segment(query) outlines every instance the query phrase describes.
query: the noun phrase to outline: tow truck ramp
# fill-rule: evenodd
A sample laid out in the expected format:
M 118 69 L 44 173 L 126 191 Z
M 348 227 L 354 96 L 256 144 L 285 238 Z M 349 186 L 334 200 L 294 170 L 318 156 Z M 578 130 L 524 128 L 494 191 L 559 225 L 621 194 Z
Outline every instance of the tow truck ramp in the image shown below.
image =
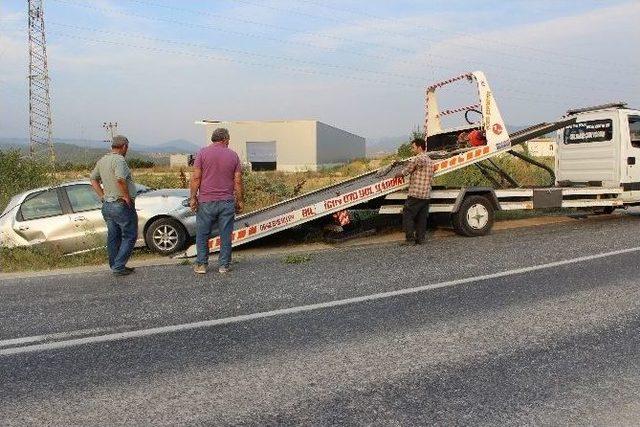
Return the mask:
M 429 86 L 426 92 L 426 131 L 428 147 L 436 146 L 437 152 L 430 152 L 435 158 L 438 154 L 441 158 L 434 160 L 434 177 L 442 175 L 483 161 L 507 152 L 517 145 L 567 126 L 575 122 L 575 117 L 563 119 L 555 122 L 538 124 L 509 135 L 485 77 L 482 72 L 473 72 Z M 235 221 L 231 244 L 236 247 L 291 228 L 335 213 L 407 189 L 408 181 L 404 176 L 397 176 L 410 158 L 361 175 L 237 217 Z M 462 108 L 437 111 L 436 91 L 443 86 L 463 80 L 467 80 L 475 83 L 478 91 L 479 104 Z M 442 129 L 440 118 L 446 115 L 468 111 L 475 111 L 481 114 L 482 121 L 453 129 Z M 480 146 L 459 148 L 451 143 L 461 131 L 479 129 L 486 136 L 486 144 Z M 210 252 L 217 252 L 220 247 L 220 238 L 216 236 L 209 240 Z M 196 256 L 196 248 L 193 244 L 184 255 L 189 257 Z

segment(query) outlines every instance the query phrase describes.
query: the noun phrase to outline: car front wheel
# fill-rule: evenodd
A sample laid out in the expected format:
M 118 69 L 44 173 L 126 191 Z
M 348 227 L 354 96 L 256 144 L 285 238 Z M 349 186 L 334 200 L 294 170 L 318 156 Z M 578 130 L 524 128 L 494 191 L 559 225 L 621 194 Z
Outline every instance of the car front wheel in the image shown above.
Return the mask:
M 145 234 L 145 240 L 148 247 L 155 252 L 164 255 L 170 255 L 184 248 L 188 237 L 185 229 L 179 221 L 171 218 L 159 218 L 149 225 Z

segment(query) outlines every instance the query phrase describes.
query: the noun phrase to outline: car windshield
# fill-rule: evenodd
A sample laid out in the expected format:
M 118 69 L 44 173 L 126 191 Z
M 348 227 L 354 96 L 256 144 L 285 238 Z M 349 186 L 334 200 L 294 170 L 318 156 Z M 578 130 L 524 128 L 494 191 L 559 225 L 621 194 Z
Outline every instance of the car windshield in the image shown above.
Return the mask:
M 141 184 L 136 183 L 136 193 L 137 195 L 156 190 L 153 188 L 151 188 Z

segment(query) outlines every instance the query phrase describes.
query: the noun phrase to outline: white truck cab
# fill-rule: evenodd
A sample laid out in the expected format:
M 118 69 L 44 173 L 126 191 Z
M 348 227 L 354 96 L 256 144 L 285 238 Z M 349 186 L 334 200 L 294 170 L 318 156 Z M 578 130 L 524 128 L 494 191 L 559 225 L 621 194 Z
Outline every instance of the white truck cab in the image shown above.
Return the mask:
M 567 116 L 576 116 L 576 123 L 558 131 L 556 140 L 557 146 L 555 170 L 557 186 L 619 187 L 623 188 L 622 199 L 626 202 L 640 201 L 640 110 L 626 108 L 626 104 L 617 103 L 567 111 Z

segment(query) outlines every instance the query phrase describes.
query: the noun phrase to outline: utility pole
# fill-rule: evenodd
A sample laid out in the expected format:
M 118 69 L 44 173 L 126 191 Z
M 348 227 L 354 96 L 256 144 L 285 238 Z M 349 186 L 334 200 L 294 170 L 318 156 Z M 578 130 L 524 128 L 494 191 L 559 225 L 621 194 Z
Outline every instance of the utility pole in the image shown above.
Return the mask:
M 107 134 L 107 138 L 109 138 L 104 142 L 110 142 L 114 139 L 113 138 L 117 132 L 118 123 L 116 122 L 113 123 L 109 122 L 103 122 L 102 126 L 105 130 Z
M 29 52 L 29 114 L 30 136 L 30 156 L 35 159 L 55 163 L 55 153 L 52 140 L 52 124 L 50 102 L 49 81 L 44 20 L 43 0 L 28 0 L 28 30 Z

